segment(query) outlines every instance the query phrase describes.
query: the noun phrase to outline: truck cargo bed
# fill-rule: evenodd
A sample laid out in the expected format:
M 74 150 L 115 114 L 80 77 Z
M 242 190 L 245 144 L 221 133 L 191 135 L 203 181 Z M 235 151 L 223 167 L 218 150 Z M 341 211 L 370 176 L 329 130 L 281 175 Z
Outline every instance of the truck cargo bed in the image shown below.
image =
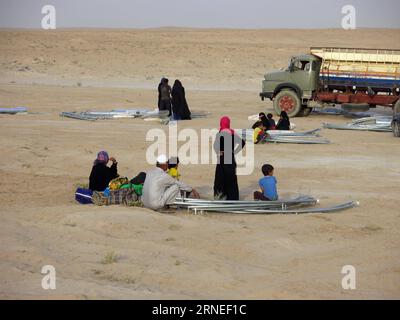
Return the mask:
M 339 89 L 356 87 L 359 90 L 368 88 L 377 91 L 392 91 L 400 87 L 400 50 L 382 49 L 366 49 L 344 48 L 317 48 L 311 48 L 311 54 L 318 57 L 322 60 L 320 71 L 320 80 L 322 87 L 331 87 Z

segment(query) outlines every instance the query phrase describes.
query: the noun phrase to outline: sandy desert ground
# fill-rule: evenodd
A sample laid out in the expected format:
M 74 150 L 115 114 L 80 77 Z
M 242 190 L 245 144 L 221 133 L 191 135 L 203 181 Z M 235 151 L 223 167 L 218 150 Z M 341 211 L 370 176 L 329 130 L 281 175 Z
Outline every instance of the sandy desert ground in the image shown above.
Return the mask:
M 210 117 L 178 124 L 180 128 L 216 128 L 220 116 L 229 114 L 236 129 L 250 127 L 247 116 L 272 109 L 272 103 L 259 101 L 258 95 L 263 74 L 268 70 L 286 66 L 291 55 L 303 53 L 311 46 L 387 47 L 400 49 L 400 30 L 199 30 L 170 28 L 147 30 L 68 30 L 47 31 L 0 30 L 0 106 L 27 106 L 30 114 L 0 116 L 1 151 L 0 166 L 0 229 L 0 297 L 4 299 L 167 299 L 172 298 L 225 299 L 335 299 L 400 298 L 400 213 L 399 209 L 400 141 L 389 133 L 355 132 L 323 130 L 323 135 L 332 141 L 332 145 L 261 145 L 255 147 L 255 170 L 251 175 L 239 177 L 241 198 L 249 199 L 260 175 L 258 168 L 266 161 L 274 165 L 281 195 L 300 193 L 312 194 L 328 205 L 353 199 L 361 202 L 358 208 L 332 214 L 250 216 L 246 215 L 195 215 L 182 211 L 171 214 L 160 214 L 143 208 L 82 206 L 74 201 L 73 193 L 77 185 L 85 184 L 97 151 L 105 149 L 118 159 L 120 174 L 131 177 L 140 171 L 151 169 L 145 158 L 145 150 L 151 143 L 145 141 L 146 132 L 152 128 L 167 129 L 166 125 L 135 119 L 90 122 L 61 118 L 57 115 L 62 111 L 107 110 L 115 108 L 155 108 L 157 83 L 162 76 L 181 79 L 187 90 L 187 98 L 192 111 L 210 111 Z M 182 180 L 196 186 L 204 197 L 211 197 L 214 165 L 188 165 L 181 168 Z M 299 130 L 315 129 L 325 122 L 343 123 L 349 121 L 342 116 L 313 116 L 293 120 Z M 45 265 L 54 265 L 57 273 L 57 290 L 42 290 L 40 269 Z M 353 265 L 357 272 L 357 290 L 343 290 L 341 269 L 344 265 Z M 115 263 L 104 263 L 104 257 L 114 252 L 118 257 Z

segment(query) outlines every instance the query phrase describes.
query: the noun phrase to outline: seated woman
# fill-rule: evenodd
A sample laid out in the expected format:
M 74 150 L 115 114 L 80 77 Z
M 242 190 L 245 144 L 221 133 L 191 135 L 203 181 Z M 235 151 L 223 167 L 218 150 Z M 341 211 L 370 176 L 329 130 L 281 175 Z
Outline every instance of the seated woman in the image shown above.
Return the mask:
M 271 127 L 270 130 L 275 130 L 276 126 L 275 120 L 273 118 L 273 114 L 269 113 L 268 113 L 267 118 Z
M 115 158 L 109 157 L 107 151 L 100 151 L 97 156 L 97 158 L 94 162 L 91 173 L 89 179 L 89 189 L 93 191 L 104 191 L 108 186 L 110 181 L 118 177 L 117 168 L 117 162 Z M 109 161 L 113 161 L 111 167 L 108 167 L 107 165 Z
M 280 118 L 276 126 L 276 130 L 290 130 L 290 121 L 288 116 L 286 112 L 284 111 L 282 111 L 280 115 Z
M 267 131 L 271 129 L 271 125 L 270 122 L 266 116 L 265 113 L 261 112 L 260 114 L 259 112 L 259 119 L 252 127 L 252 129 L 255 129 L 260 127 L 260 123 L 262 123 L 263 128 L 264 126 L 264 131 Z

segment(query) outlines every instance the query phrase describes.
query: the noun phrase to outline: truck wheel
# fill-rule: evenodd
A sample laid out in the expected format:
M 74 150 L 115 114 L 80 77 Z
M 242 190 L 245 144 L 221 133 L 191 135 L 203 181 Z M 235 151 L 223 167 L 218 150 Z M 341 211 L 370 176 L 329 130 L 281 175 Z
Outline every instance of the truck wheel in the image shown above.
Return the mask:
M 400 114 L 400 99 L 399 99 L 394 106 L 393 111 L 394 109 L 394 115 Z
M 400 126 L 398 122 L 394 122 L 393 125 L 393 135 L 396 137 L 400 137 Z
M 300 99 L 294 91 L 285 89 L 279 92 L 275 97 L 273 103 L 275 111 L 279 116 L 282 111 L 286 111 L 289 117 L 293 117 L 297 116 L 300 111 L 302 107 Z
M 297 116 L 300 117 L 305 117 L 309 116 L 312 111 L 313 108 L 308 107 L 304 107 L 304 105 L 301 110 L 299 112 Z

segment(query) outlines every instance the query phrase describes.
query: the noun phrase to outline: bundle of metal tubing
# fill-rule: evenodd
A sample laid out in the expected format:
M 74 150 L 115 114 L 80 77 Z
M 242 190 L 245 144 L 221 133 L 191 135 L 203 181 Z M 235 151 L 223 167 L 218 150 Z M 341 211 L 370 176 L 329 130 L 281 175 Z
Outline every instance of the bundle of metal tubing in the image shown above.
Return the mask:
M 302 144 L 330 144 L 330 141 L 326 139 L 307 137 L 298 137 L 278 136 L 268 136 L 265 141 L 273 143 L 281 143 Z
M 266 142 L 283 143 L 309 144 L 329 144 L 330 142 L 329 140 L 321 138 L 318 134 L 321 129 L 316 129 L 309 131 L 303 132 L 281 131 L 268 131 L 267 136 L 265 140 Z
M 330 207 L 322 208 L 317 208 L 313 207 L 319 202 L 316 198 L 304 195 L 301 195 L 296 198 L 276 201 L 235 201 L 203 200 L 195 199 L 177 198 L 174 204 L 179 208 L 185 208 L 189 211 L 193 211 L 195 214 L 205 212 L 229 213 L 242 214 L 288 214 L 319 213 L 325 213 L 334 212 L 347 209 L 358 206 L 359 202 L 352 201 Z
M 156 117 L 168 119 L 168 112 L 167 110 L 163 110 L 161 111 L 155 111 L 149 112 L 149 113 L 144 115 L 142 118 L 147 118 Z M 205 118 L 212 113 L 208 112 L 198 111 L 193 111 L 195 112 L 191 112 L 191 119 Z
M 0 108 L 0 114 L 12 114 L 23 113 L 27 113 L 28 111 L 29 110 L 25 107 L 13 107 L 7 108 L 7 107 L 5 108 Z
M 95 121 L 99 118 L 93 116 L 87 115 L 83 113 L 71 112 L 63 112 L 59 114 L 61 117 L 65 117 L 82 120 L 91 121 Z
M 296 132 L 289 130 L 271 130 L 267 131 L 267 135 L 264 141 L 266 142 L 283 143 L 311 144 L 329 144 L 330 142 L 329 140 L 318 137 L 320 137 L 319 133 L 321 129 L 320 128 L 312 130 L 303 132 Z M 247 128 L 245 131 L 246 140 L 251 141 L 253 140 L 253 130 Z
M 284 130 L 270 130 L 266 132 L 271 136 L 279 135 L 280 136 L 291 136 L 289 137 L 296 136 L 313 136 L 318 137 L 321 130 L 321 128 L 317 128 L 317 129 L 301 132 L 297 132 Z
M 375 111 L 352 111 L 354 112 L 344 110 L 340 108 L 333 107 L 329 108 L 330 107 L 324 107 L 320 108 L 316 107 L 317 108 L 313 108 L 312 114 L 329 115 L 342 115 L 349 118 L 360 118 L 373 117 L 380 116 L 382 115 Z
M 142 117 L 150 112 L 149 110 L 143 109 L 128 109 L 124 110 L 114 110 L 107 112 L 100 112 L 96 111 L 92 112 L 85 112 L 84 114 L 91 116 L 97 117 L 99 119 L 104 119 L 125 118 L 137 118 Z
M 126 110 L 115 110 L 107 112 L 87 111 L 89 112 L 62 112 L 59 116 L 83 120 L 94 121 L 100 119 L 104 119 L 127 118 L 133 118 L 142 117 L 151 112 L 144 109 L 128 109 Z
M 354 120 L 350 123 L 344 124 L 346 125 L 323 123 L 323 127 L 328 129 L 347 130 L 371 131 L 384 132 L 391 132 L 392 130 L 391 125 L 392 117 L 386 116 L 377 116 L 373 117 L 367 117 L 359 119 Z
M 292 208 L 282 210 L 278 209 L 259 210 L 259 209 L 250 210 L 242 211 L 231 211 L 226 213 L 232 213 L 239 214 L 243 213 L 252 214 L 295 214 L 318 213 L 331 213 L 340 211 L 352 208 L 357 206 L 360 204 L 356 201 L 349 201 L 341 204 L 328 207 L 314 208 L 303 208 L 305 209 Z
M 145 109 L 120 109 L 118 110 L 107 111 L 103 112 L 99 111 L 75 112 L 64 112 L 60 113 L 60 116 L 65 117 L 83 120 L 91 121 L 108 119 L 129 118 L 138 118 L 147 119 L 151 118 L 164 119 L 168 119 L 168 110 L 162 111 L 152 111 Z M 193 112 L 191 116 L 192 119 L 197 118 L 202 118 L 206 117 L 209 113 L 201 112 Z
M 191 119 L 204 118 L 205 118 L 210 115 L 212 114 L 210 112 L 196 111 L 198 112 L 194 111 L 196 112 L 191 112 Z
M 341 115 L 343 114 L 343 110 L 338 108 L 330 107 L 332 108 L 327 107 L 325 108 L 313 108 L 312 113 L 326 115 Z

